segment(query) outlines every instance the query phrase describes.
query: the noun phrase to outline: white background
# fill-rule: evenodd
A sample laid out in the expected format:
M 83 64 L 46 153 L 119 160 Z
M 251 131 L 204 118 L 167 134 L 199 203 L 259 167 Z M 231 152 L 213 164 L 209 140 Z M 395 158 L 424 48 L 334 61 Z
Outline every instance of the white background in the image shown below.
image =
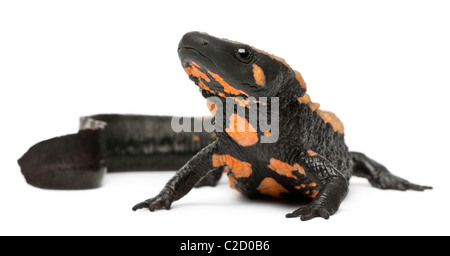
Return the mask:
M 449 234 L 449 186 L 450 178 L 449 157 L 450 18 L 448 1 L 193 1 L 0 1 L 0 108 L 1 114 L 0 139 L 0 235 L 104 235 L 412 235 Z M 380 191 L 371 187 L 363 179 L 352 179 L 350 194 L 337 214 L 327 221 L 319 219 L 303 223 L 296 219 L 287 219 L 283 217 L 297 206 L 259 201 L 248 201 L 229 188 L 224 178 L 219 187 L 195 190 L 174 205 L 172 210 L 150 213 L 146 211 L 132 212 L 131 207 L 136 203 L 157 193 L 174 172 L 108 174 L 102 188 L 88 191 L 53 191 L 36 189 L 25 183 L 16 161 L 33 143 L 56 136 L 76 132 L 79 116 L 100 113 L 166 114 L 171 115 L 208 115 L 204 100 L 182 69 L 176 51 L 179 40 L 183 34 L 193 30 L 203 31 L 214 35 L 248 43 L 284 58 L 293 67 L 303 74 L 313 101 L 321 103 L 323 109 L 336 112 L 346 126 L 346 141 L 352 150 L 361 151 L 385 164 L 394 173 L 415 182 L 434 186 L 435 190 L 424 193 L 414 192 Z

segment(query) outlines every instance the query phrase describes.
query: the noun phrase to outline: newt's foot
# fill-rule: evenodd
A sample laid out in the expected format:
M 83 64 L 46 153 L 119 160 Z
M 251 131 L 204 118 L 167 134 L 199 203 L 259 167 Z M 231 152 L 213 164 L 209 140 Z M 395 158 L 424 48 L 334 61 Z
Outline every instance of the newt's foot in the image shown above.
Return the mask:
M 317 217 L 320 217 L 325 219 L 329 219 L 329 217 L 335 212 L 326 207 L 318 204 L 310 203 L 312 204 L 306 205 L 305 205 L 301 207 L 295 211 L 286 215 L 287 218 L 292 218 L 299 217 L 303 221 L 307 221 Z
M 428 186 L 424 186 L 411 183 L 409 181 L 388 173 L 389 174 L 385 174 L 381 175 L 375 179 L 368 179 L 372 186 L 373 186 L 380 189 L 390 189 L 404 191 L 408 190 L 423 191 L 427 189 L 432 189 L 432 187 Z
M 162 209 L 165 208 L 166 210 L 170 210 L 172 202 L 174 201 L 173 198 L 172 193 L 169 191 L 163 191 L 157 196 L 153 198 L 147 200 L 138 204 L 133 207 L 133 211 L 135 211 L 139 209 L 147 208 L 152 212 L 158 209 Z

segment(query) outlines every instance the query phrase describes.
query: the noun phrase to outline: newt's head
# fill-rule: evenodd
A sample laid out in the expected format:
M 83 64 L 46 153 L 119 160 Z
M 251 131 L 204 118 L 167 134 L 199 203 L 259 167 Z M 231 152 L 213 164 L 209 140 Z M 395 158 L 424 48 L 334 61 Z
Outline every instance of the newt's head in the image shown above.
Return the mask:
M 291 69 L 287 63 L 282 59 L 242 43 L 217 38 L 204 33 L 196 32 L 191 32 L 184 35 L 179 44 L 178 53 L 184 69 L 190 77 L 200 88 L 204 97 L 214 96 L 223 98 L 228 97 L 236 97 L 240 96 L 244 98 L 253 97 L 283 97 L 295 99 L 304 95 L 306 91 L 306 85 L 298 72 Z

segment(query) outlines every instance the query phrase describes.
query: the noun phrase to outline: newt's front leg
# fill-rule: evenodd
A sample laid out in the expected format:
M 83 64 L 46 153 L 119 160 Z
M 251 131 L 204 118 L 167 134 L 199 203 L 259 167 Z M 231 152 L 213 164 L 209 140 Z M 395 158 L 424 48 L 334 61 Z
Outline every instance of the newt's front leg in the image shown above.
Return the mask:
M 314 173 L 320 184 L 321 189 L 310 203 L 301 207 L 292 213 L 286 215 L 287 218 L 299 217 L 303 222 L 317 217 L 321 217 L 327 219 L 332 215 L 337 212 L 342 201 L 344 200 L 348 193 L 348 184 L 347 180 L 342 173 L 337 170 L 327 159 L 319 155 L 305 157 L 303 162 L 304 168 L 309 170 L 309 172 Z
M 140 203 L 133 207 L 134 212 L 139 209 L 147 208 L 151 211 L 164 208 L 169 210 L 173 202 L 179 200 L 189 192 L 201 179 L 207 175 L 210 170 L 214 168 L 212 165 L 212 155 L 216 152 L 217 148 L 216 144 L 211 144 L 202 150 L 185 164 L 165 186 L 157 196 Z

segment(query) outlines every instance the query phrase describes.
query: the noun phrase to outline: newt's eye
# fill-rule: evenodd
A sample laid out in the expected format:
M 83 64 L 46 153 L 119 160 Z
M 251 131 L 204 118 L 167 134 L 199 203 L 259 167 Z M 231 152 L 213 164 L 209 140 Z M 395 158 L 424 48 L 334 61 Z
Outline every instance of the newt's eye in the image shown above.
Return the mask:
M 252 53 L 250 49 L 246 48 L 238 48 L 235 53 L 236 58 L 240 61 L 244 63 L 249 63 L 252 59 Z

